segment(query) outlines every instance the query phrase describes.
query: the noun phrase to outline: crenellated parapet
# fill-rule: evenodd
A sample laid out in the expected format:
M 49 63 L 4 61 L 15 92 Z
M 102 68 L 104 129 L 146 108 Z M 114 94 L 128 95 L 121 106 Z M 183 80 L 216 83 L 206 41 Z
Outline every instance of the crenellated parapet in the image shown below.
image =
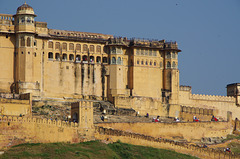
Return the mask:
M 201 100 L 209 100 L 219 102 L 235 102 L 235 98 L 234 97 L 224 96 L 207 95 L 198 94 L 190 94 L 190 99 Z
M 69 127 L 76 128 L 78 127 L 78 123 L 62 121 L 58 120 L 54 120 L 45 118 L 41 119 L 41 118 L 23 117 L 6 116 L 0 116 L 0 122 L 8 122 L 23 123 L 36 124 L 38 124 L 42 125 L 40 124 L 48 125 L 52 127 L 64 127 L 62 128 Z M 10 126 L 11 123 L 9 123 Z

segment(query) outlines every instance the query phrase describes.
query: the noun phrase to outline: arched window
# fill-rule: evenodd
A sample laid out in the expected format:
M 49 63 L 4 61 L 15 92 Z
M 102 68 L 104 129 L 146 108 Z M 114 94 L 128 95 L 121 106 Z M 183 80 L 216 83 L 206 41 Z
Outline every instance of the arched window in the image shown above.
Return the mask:
M 50 41 L 48 43 L 48 48 L 53 48 L 53 43 L 54 42 Z
M 84 44 L 83 47 L 83 51 L 86 52 L 88 51 L 88 47 L 87 44 Z
M 140 64 L 140 62 L 141 61 L 137 60 L 137 64 Z
M 75 44 L 71 43 L 69 45 L 69 50 L 74 50 L 74 45 Z
M 108 63 L 107 58 L 108 57 L 103 57 L 103 63 Z
M 69 55 L 69 60 L 72 61 L 74 61 L 74 55 L 72 54 Z
M 145 50 L 141 49 L 141 55 L 144 55 L 144 51 Z
M 60 48 L 60 44 L 61 43 L 57 42 L 55 44 L 55 49 L 59 50 Z
M 101 63 L 101 57 L 99 56 L 97 56 L 97 63 Z
M 167 64 L 167 68 L 171 68 L 171 64 L 168 60 Z
M 116 53 L 116 49 L 117 48 L 113 47 L 112 46 L 111 53 L 115 54 Z
M 81 45 L 79 44 L 76 45 L 76 50 L 79 51 L 81 51 Z
M 76 62 L 80 62 L 81 61 L 81 57 L 82 56 L 78 55 L 76 57 Z
M 145 62 L 141 61 L 141 65 L 144 65 L 144 63 Z
M 118 57 L 117 62 L 117 64 L 121 64 L 121 59 L 122 58 Z
M 21 41 L 20 39 L 21 43 L 21 46 L 25 46 L 25 41 L 24 37 L 21 37 Z
M 65 61 L 67 61 L 67 54 L 64 53 L 63 56 L 62 60 Z
M 150 61 L 150 65 L 152 65 L 152 61 Z
M 21 18 L 21 23 L 24 23 L 25 21 L 24 17 Z
M 138 49 L 136 49 L 136 55 L 139 55 L 140 54 L 140 50 Z
M 53 54 L 54 53 L 50 52 L 48 54 L 48 59 L 52 59 L 51 60 L 53 59 Z
M 55 55 L 55 60 L 60 61 L 60 55 L 61 54 L 57 53 Z
M 155 67 L 157 65 L 155 61 L 154 64 Z
M 167 57 L 168 59 L 171 58 L 171 53 L 169 52 L 167 52 Z
M 29 36 L 27 39 L 27 47 L 31 47 L 31 40 Z
M 149 50 L 149 56 L 152 56 L 152 50 Z
M 95 62 L 94 57 L 95 56 L 90 56 L 90 63 L 94 63 Z
M 112 57 L 112 64 L 116 64 L 116 58 L 114 57 Z
M 32 20 L 28 17 L 27 19 L 27 23 L 30 23 L 31 21 Z
M 97 46 L 96 52 L 99 53 L 101 53 L 101 46 Z
M 94 45 L 90 45 L 90 52 L 94 52 Z
M 145 55 L 148 56 L 148 50 L 145 50 Z
M 173 61 L 172 66 L 172 68 L 176 68 L 176 64 L 175 61 Z
M 87 62 L 88 60 L 87 55 L 83 55 L 85 56 L 82 56 L 82 60 L 83 62 Z
M 174 51 L 172 54 L 172 58 L 175 59 L 176 58 L 175 53 Z
M 145 65 L 148 65 L 148 61 L 145 61 Z
M 63 50 L 67 50 L 67 43 L 63 43 L 62 46 L 62 48 Z

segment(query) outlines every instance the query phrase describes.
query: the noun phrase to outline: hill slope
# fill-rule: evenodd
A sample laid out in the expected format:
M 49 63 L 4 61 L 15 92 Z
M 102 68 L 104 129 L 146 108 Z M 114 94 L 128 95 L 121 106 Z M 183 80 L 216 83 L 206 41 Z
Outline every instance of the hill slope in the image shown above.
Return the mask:
M 69 159 L 73 158 L 90 159 L 153 159 L 151 158 L 158 159 L 190 159 L 197 158 L 187 155 L 178 153 L 173 151 L 153 148 L 149 147 L 137 146 L 118 142 L 111 144 L 105 144 L 101 142 L 97 141 L 92 141 L 90 142 L 81 143 L 75 144 L 60 143 L 42 144 L 23 144 L 12 147 L 1 156 L 0 155 L 0 159 L 15 158 L 55 158 L 65 158 Z

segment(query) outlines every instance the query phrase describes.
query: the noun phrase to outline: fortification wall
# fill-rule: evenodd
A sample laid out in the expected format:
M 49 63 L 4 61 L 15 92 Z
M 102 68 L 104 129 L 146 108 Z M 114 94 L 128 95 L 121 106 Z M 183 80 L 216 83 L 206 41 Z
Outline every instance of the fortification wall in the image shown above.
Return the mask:
M 32 98 L 30 93 L 26 93 L 28 94 L 20 94 L 18 97 L 18 99 L 4 98 L 0 98 L 0 115 L 6 115 L 21 116 L 19 115 L 31 116 L 32 110 Z M 6 96 L 10 97 L 8 93 Z M 2 96 L 4 96 L 3 93 Z
M 226 159 L 230 158 L 235 159 L 240 158 L 239 154 L 236 154 L 210 148 L 204 148 L 197 145 L 193 145 L 181 142 L 174 141 L 172 140 L 154 137 L 151 136 L 138 133 L 128 132 L 120 130 L 117 130 L 109 128 L 99 127 L 97 125 L 95 135 L 96 139 L 102 140 L 108 142 L 115 142 L 119 140 L 122 142 L 137 145 L 145 146 L 149 146 L 157 148 L 169 149 L 174 150 L 177 152 L 188 154 L 199 157 L 200 158 L 212 159 L 217 158 Z
M 219 96 L 203 95 L 191 94 L 191 91 L 187 90 L 182 90 L 180 91 L 179 92 L 179 105 L 184 106 L 188 106 L 197 108 L 210 109 L 214 110 L 214 115 L 221 117 L 225 120 L 227 119 L 227 111 L 231 111 L 232 113 L 232 119 L 234 119 L 239 115 L 240 111 L 240 109 L 237 107 L 235 101 L 237 100 L 233 97 Z
M 94 129 L 90 129 L 86 130 L 79 127 L 78 123 L 71 123 L 63 121 L 59 121 L 47 119 L 43 119 L 22 117 L 9 117 L 5 116 L 0 118 L 0 149 L 19 144 L 28 142 L 33 143 L 44 143 L 61 142 L 65 142 L 76 143 L 81 141 L 85 141 L 93 139 Z
M 140 115 L 146 115 L 146 113 L 149 113 L 151 115 L 157 115 L 164 116 L 168 116 L 168 107 L 165 105 L 163 105 L 160 99 L 157 99 L 145 97 L 131 97 L 133 98 L 125 97 L 115 97 L 114 103 L 116 107 L 121 108 L 131 108 L 140 113 Z
M 97 124 L 97 126 L 101 126 L 107 128 L 111 128 L 124 131 L 143 134 L 159 138 L 159 137 L 171 139 L 178 137 L 177 138 L 185 139 L 189 141 L 196 140 L 201 140 L 201 138 L 212 137 L 226 137 L 227 135 L 232 133 L 233 127 L 231 122 L 196 122 L 178 123 L 174 122 L 176 123 L 101 123 Z

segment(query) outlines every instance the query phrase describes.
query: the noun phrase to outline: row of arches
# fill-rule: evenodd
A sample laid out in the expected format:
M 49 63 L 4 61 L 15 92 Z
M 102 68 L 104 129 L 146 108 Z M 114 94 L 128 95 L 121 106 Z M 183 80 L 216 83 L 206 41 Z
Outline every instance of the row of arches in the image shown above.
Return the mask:
M 213 109 L 207 109 L 201 108 L 195 107 L 197 108 L 193 107 L 181 106 L 181 112 L 189 113 L 192 114 L 196 114 L 209 115 L 213 115 Z
M 138 58 L 137 63 L 137 65 L 144 65 L 148 66 L 146 65 L 153 66 L 157 66 L 157 62 L 155 61 L 149 60 L 151 61 L 145 60 L 139 60 Z M 161 61 L 160 63 L 162 63 Z
M 170 61 L 168 61 L 166 67 L 168 69 L 172 69 L 170 68 L 176 69 L 177 67 L 177 65 L 175 61 L 172 62 L 172 65 Z
M 177 52 L 167 52 L 166 57 L 168 59 L 172 59 L 170 58 L 174 59 L 177 59 Z
M 82 56 L 78 54 L 76 56 L 73 54 L 69 54 L 69 55 L 65 53 L 62 54 L 62 55 L 59 53 L 55 53 L 55 54 L 51 52 L 48 53 L 48 58 L 49 60 L 66 61 L 70 61 L 75 62 L 73 61 L 86 63 L 90 62 L 91 63 L 108 63 L 107 57 L 102 57 L 102 58 L 99 56 L 92 56 L 82 55 Z
M 157 56 L 157 51 L 156 50 L 146 49 L 136 49 L 136 55 L 140 55 L 145 56 L 143 55 L 148 56 Z
M 31 47 L 31 38 L 29 37 L 26 38 L 26 41 L 24 37 L 21 37 L 20 40 L 20 46 L 25 47 L 23 46 Z
M 111 62 L 111 64 L 117 64 L 122 65 L 122 58 L 120 57 L 119 56 L 116 60 L 116 57 L 112 57 Z
M 79 44 L 69 43 L 70 44 L 65 43 L 65 42 L 61 44 L 60 42 L 56 42 L 55 45 L 55 49 L 58 50 L 62 49 L 63 50 L 67 50 L 65 51 L 69 50 L 71 51 L 75 50 L 81 52 L 79 51 L 88 52 L 88 51 L 93 53 L 95 52 L 100 53 L 101 53 L 102 47 L 99 45 L 96 46 L 92 45 L 82 44 L 84 45 Z M 53 49 L 54 49 L 54 42 L 50 41 L 48 43 L 48 48 Z

